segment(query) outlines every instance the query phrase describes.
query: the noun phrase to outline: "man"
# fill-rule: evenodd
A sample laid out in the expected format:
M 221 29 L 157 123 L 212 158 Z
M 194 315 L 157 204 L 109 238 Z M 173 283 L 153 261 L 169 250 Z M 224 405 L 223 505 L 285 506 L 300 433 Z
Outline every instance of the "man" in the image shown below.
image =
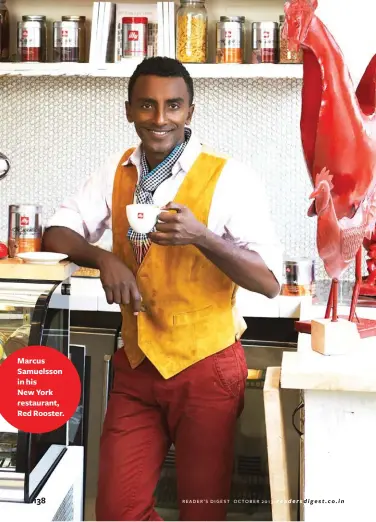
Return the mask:
M 236 419 L 242 411 L 247 368 L 239 337 L 244 330 L 239 330 L 234 311 L 235 293 L 238 285 L 271 298 L 279 293 L 278 273 L 282 264 L 280 250 L 266 207 L 264 195 L 253 174 L 240 163 L 220 156 L 202 146 L 189 127 L 193 113 L 193 82 L 184 66 L 176 60 L 158 57 L 145 60 L 138 66 L 128 84 L 127 120 L 134 125 L 142 143 L 108 164 L 86 182 L 76 196 L 68 200 L 52 219 L 44 236 L 44 249 L 66 253 L 77 264 L 99 269 L 108 302 L 121 304 L 123 320 L 122 334 L 125 347 L 114 355 L 114 384 L 108 407 L 101 441 L 97 512 L 97 520 L 161 520 L 154 509 L 153 495 L 164 459 L 171 445 L 175 447 L 180 515 L 180 520 L 225 520 L 231 480 Z M 152 203 L 174 211 L 161 213 L 154 231 L 144 237 L 131 229 L 126 217 L 125 206 L 134 202 Z M 113 253 L 107 252 L 88 244 L 98 240 L 107 227 L 113 230 Z

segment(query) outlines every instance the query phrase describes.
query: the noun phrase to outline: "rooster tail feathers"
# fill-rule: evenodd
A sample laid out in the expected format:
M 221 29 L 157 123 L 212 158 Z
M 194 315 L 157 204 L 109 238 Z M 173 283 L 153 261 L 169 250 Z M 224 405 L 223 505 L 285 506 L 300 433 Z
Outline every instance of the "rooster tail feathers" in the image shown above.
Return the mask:
M 359 83 L 356 91 L 356 95 L 360 106 L 367 114 L 371 114 L 375 112 L 376 106 L 376 53 L 370 61 Z

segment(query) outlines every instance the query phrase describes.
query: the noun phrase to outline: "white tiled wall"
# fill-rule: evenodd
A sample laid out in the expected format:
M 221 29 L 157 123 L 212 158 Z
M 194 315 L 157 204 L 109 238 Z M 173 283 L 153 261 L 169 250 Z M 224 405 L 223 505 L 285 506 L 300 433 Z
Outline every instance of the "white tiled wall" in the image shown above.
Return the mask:
M 127 91 L 127 80 L 111 78 L 54 78 L 44 77 L 24 78 L 6 77 L 0 79 L 1 99 L 0 138 L 0 150 L 10 158 L 12 167 L 8 177 L 0 183 L 0 239 L 7 239 L 7 205 L 22 202 L 37 202 L 43 205 L 46 220 L 64 196 L 74 191 L 81 180 L 87 176 L 111 153 L 136 143 L 136 137 L 132 127 L 126 122 L 123 109 Z M 292 79 L 206 79 L 195 81 L 195 95 L 196 109 L 193 126 L 203 142 L 219 150 L 241 159 L 259 172 L 266 186 L 277 229 L 289 255 L 316 255 L 315 239 L 316 219 L 306 217 L 311 187 L 301 151 L 299 126 L 301 81 Z M 318 262 L 318 277 L 324 277 L 325 273 Z

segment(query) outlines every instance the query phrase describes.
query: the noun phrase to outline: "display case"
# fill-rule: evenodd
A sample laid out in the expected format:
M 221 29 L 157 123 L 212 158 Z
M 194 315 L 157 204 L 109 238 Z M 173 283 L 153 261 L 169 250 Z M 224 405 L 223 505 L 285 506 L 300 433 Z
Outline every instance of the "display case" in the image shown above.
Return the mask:
M 81 378 L 84 378 L 85 358 L 84 347 L 70 347 L 69 327 L 70 323 L 69 297 L 70 291 L 70 277 L 59 281 L 59 275 L 48 281 L 29 279 L 27 275 L 6 271 L 12 278 L 3 277 L 0 266 L 0 364 L 11 354 L 24 347 L 35 345 L 47 346 L 57 350 L 71 359 L 79 372 Z M 69 422 L 57 430 L 40 434 L 22 432 L 11 426 L 0 415 L 0 502 L 11 502 L 32 503 L 67 450 L 68 445 L 84 445 L 82 436 L 84 395 L 82 386 L 81 399 L 75 414 Z M 6 390 L 2 389 L 0 385 L 2 399 L 6 401 Z

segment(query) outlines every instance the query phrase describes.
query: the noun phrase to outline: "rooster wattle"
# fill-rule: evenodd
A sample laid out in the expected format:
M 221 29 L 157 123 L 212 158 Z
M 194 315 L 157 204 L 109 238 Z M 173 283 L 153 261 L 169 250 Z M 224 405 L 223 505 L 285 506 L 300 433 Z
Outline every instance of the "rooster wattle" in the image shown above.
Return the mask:
M 356 256 L 356 281 L 353 291 L 349 320 L 353 322 L 361 284 L 362 246 L 365 237 L 371 238 L 376 222 L 376 132 L 375 87 L 376 56 L 371 60 L 356 92 L 342 53 L 328 29 L 315 14 L 318 0 L 292 0 L 285 3 L 285 24 L 283 30 L 292 50 L 300 45 L 304 53 L 301 124 L 301 137 L 305 160 L 314 188 L 311 197 L 313 201 L 308 212 L 309 216 L 317 215 L 317 249 L 332 283 L 326 314 L 327 319 L 332 312 L 332 320 L 337 321 L 338 280 Z M 376 334 L 376 322 L 359 320 L 358 329 L 362 337 Z M 298 331 L 310 331 L 308 323 L 297 322 Z

